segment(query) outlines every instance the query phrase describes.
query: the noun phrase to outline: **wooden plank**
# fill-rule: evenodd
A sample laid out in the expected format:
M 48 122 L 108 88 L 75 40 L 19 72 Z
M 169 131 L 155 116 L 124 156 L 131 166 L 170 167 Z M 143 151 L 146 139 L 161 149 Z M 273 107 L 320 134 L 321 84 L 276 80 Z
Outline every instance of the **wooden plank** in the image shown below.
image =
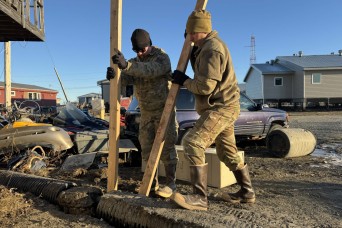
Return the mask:
M 170 118 L 171 113 L 175 106 L 175 101 L 179 91 L 179 84 L 172 84 L 166 102 L 157 131 L 151 151 L 149 159 L 147 163 L 143 178 L 142 183 L 139 190 L 139 194 L 148 196 L 149 194 L 153 179 L 156 172 L 165 140 L 165 132 L 169 124 Z M 188 63 L 190 54 L 192 42 L 189 40 L 189 36 L 187 36 L 184 42 L 183 48 L 177 65 L 177 69 L 185 73 Z M 197 0 L 195 10 L 205 9 L 208 0 Z
M 36 24 L 34 24 L 37 28 L 38 26 L 38 16 L 37 12 L 38 8 L 37 1 L 34 1 L 34 23 Z
M 40 23 L 40 27 L 39 27 L 41 32 L 45 33 L 45 28 L 44 13 L 44 7 L 43 9 L 44 2 L 45 1 L 41 0 L 39 4 L 40 8 L 40 12 L 39 16 L 40 14 L 40 20 L 39 18 Z
M 114 68 L 116 72 L 116 77 L 110 80 L 110 109 L 109 132 L 109 152 L 108 156 L 107 185 L 107 192 L 114 190 L 117 190 L 118 184 L 118 169 L 119 151 L 120 117 L 120 70 L 117 65 L 113 64 L 110 58 L 110 66 Z M 110 21 L 110 57 L 114 54 L 114 48 L 121 50 L 121 43 L 122 21 L 122 0 L 111 0 Z
M 12 42 L 8 41 L 4 43 L 4 47 L 5 57 L 4 59 L 5 63 L 5 83 L 4 87 L 5 93 L 5 107 L 9 109 L 10 111 L 11 105 L 11 65 L 11 43 Z

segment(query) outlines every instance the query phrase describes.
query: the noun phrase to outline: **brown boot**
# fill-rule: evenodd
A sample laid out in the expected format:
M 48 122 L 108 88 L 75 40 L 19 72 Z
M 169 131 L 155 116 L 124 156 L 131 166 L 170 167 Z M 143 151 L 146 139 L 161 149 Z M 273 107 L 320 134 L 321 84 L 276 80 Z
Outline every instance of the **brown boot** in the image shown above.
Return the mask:
M 169 165 L 165 165 L 166 183 L 164 187 L 160 187 L 155 193 L 155 194 L 165 198 L 167 198 L 171 197 L 171 196 L 176 189 L 176 183 L 175 185 L 176 177 L 176 164 L 167 164 Z
M 205 210 L 205 212 L 208 208 L 207 193 L 207 181 L 208 163 L 201 165 L 191 165 L 190 168 L 190 174 L 191 182 L 193 186 L 193 194 L 191 195 L 183 195 L 177 192 L 174 193 L 171 197 L 172 200 L 180 206 L 186 209 L 191 210 Z
M 222 196 L 223 200 L 224 200 L 231 203 L 254 203 L 255 201 L 255 193 L 252 186 L 250 178 L 248 168 L 246 163 L 245 166 L 240 170 L 233 171 L 233 173 L 237 181 L 237 182 L 241 187 L 241 188 L 238 192 L 234 193 L 224 194 Z

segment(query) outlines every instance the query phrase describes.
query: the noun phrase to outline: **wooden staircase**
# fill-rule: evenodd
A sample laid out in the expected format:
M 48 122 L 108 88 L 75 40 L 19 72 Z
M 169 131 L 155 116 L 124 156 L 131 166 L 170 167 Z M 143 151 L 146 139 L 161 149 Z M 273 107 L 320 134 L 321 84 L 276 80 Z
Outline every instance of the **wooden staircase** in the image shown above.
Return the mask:
M 0 42 L 15 41 L 45 41 L 44 22 L 44 13 L 43 0 L 0 0 Z

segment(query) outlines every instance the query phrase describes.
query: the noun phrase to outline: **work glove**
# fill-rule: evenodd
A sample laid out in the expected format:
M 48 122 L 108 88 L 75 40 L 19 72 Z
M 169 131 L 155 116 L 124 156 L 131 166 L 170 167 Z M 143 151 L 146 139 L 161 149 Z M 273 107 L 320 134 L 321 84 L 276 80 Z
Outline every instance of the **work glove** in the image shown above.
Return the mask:
M 107 80 L 111 80 L 111 79 L 115 78 L 116 74 L 115 70 L 113 70 L 115 69 L 111 67 L 107 67 L 107 72 L 106 76 Z
M 188 76 L 184 73 L 178 70 L 175 70 L 172 75 L 173 80 L 172 83 L 177 84 L 183 86 L 184 82 L 191 77 Z
M 115 53 L 112 57 L 112 61 L 115 65 L 116 63 L 120 69 L 126 69 L 128 64 L 124 57 L 124 56 L 118 49 L 114 49 Z

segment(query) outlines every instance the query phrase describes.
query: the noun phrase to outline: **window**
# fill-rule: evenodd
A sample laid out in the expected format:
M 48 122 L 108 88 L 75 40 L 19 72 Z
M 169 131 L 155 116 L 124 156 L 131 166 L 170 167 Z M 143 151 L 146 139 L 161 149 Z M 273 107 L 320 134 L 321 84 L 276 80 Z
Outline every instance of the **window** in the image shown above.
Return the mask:
M 176 106 L 177 110 L 194 110 L 195 108 L 195 98 L 193 94 L 189 91 L 186 89 L 180 89 L 179 92 L 178 96 L 176 100 Z
M 277 86 L 283 86 L 283 78 L 281 77 L 275 77 L 274 80 L 274 85 Z
M 316 73 L 312 74 L 312 84 L 320 84 L 321 82 L 321 73 Z
M 16 96 L 16 92 L 15 91 L 11 91 L 11 96 Z
M 27 97 L 31 100 L 40 100 L 41 98 L 41 94 L 36 92 L 30 92 L 28 93 L 29 97 Z

